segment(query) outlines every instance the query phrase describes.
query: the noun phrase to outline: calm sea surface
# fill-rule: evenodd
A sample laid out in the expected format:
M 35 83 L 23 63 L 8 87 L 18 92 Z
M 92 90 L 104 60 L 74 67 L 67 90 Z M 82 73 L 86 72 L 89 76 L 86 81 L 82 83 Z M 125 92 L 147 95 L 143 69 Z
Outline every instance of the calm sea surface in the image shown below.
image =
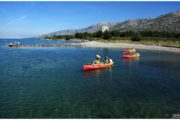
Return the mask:
M 180 114 L 180 54 L 176 53 L 155 51 L 140 50 L 141 58 L 133 60 L 124 60 L 120 57 L 122 56 L 121 49 L 80 48 L 71 47 L 50 48 L 9 48 L 1 46 L 0 49 L 0 118 L 161 118 L 172 117 L 173 114 Z M 82 71 L 83 64 L 91 63 L 94 60 L 97 53 L 103 57 L 108 56 L 114 60 L 114 64 L 111 68 L 86 72 Z M 27 40 L 21 40 L 21 43 L 59 43 L 65 44 L 67 41 L 40 41 L 29 39 Z M 0 40 L 0 46 L 10 41 L 14 42 L 19 40 Z
M 77 43 L 80 41 L 67 40 L 69 41 L 65 40 L 44 40 L 30 39 L 0 39 L 0 45 L 5 45 L 7 43 L 13 42 L 11 43 L 20 42 L 22 44 L 62 44 L 73 43 Z

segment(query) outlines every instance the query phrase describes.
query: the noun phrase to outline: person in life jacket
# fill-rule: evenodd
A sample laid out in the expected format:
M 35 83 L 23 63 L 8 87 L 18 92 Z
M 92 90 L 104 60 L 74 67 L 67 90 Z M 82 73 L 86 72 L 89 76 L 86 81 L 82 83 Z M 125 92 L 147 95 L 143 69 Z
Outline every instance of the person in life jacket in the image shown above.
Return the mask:
M 129 52 L 135 53 L 136 51 L 136 49 L 132 48 L 127 50 L 129 50 Z
M 128 50 L 130 51 L 129 55 L 134 55 L 138 52 L 135 51 L 137 50 L 133 48 Z
M 110 60 L 107 55 L 106 58 L 105 63 L 108 64 L 110 63 Z
M 101 56 L 97 54 L 96 56 L 96 60 L 92 63 L 95 64 L 101 64 L 100 57 L 101 59 Z
M 133 48 L 132 51 L 133 52 L 135 53 L 136 51 L 137 50 Z

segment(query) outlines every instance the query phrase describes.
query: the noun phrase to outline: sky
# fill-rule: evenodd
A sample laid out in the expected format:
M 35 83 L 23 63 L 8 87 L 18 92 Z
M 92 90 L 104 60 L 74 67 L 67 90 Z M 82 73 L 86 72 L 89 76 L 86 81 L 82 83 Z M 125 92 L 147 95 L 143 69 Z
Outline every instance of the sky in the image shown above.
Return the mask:
M 154 18 L 164 14 L 178 10 L 180 10 L 180 2 L 176 1 L 172 2 L 124 2 L 121 1 L 117 2 L 56 2 L 37 2 L 33 1 L 29 2 L 28 1 L 22 2 L 4 2 L 0 1 L 0 38 L 23 38 L 37 36 L 48 33 L 55 32 L 60 30 L 69 29 L 83 28 L 88 26 L 94 24 L 101 22 L 120 22 L 131 19 L 148 18 Z

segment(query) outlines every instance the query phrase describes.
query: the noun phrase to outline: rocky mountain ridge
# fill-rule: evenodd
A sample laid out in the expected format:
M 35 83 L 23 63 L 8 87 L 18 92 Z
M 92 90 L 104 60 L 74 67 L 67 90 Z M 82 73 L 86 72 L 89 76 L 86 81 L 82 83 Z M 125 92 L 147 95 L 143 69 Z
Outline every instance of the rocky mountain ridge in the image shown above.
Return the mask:
M 125 31 L 129 30 L 136 31 L 154 31 L 165 32 L 169 32 L 180 33 L 180 10 L 176 10 L 178 11 L 173 12 L 163 15 L 160 16 L 153 19 L 149 19 L 145 18 L 146 19 L 127 20 L 122 22 L 112 23 L 114 22 L 104 22 L 95 24 L 85 28 L 79 29 L 73 29 L 63 30 L 55 32 L 48 34 L 42 35 L 41 37 L 47 36 L 60 35 L 72 35 L 76 33 L 90 32 L 90 33 L 98 31 L 102 29 L 102 26 L 108 26 L 110 30 L 114 30 Z

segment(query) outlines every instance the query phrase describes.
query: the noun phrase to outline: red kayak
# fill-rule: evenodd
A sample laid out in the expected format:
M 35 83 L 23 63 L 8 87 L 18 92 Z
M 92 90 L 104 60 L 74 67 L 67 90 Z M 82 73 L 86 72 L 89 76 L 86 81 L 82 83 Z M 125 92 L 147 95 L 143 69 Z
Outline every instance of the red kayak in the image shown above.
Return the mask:
M 83 68 L 84 71 L 93 70 L 101 69 L 109 67 L 113 65 L 113 62 L 111 62 L 107 64 L 102 64 L 98 65 L 94 64 L 90 65 L 84 65 Z
M 93 70 L 101 69 L 106 68 L 112 66 L 112 63 L 108 63 L 110 64 L 104 64 L 98 65 L 94 64 L 90 65 L 84 65 L 83 68 L 84 71 Z
M 123 49 L 122 52 L 126 53 L 127 52 L 136 52 L 136 49 Z
M 123 55 L 123 58 L 127 59 L 134 58 L 139 58 L 141 56 L 138 54 L 134 54 L 136 55 Z
M 132 52 L 132 50 L 123 49 L 122 51 L 125 52 Z

